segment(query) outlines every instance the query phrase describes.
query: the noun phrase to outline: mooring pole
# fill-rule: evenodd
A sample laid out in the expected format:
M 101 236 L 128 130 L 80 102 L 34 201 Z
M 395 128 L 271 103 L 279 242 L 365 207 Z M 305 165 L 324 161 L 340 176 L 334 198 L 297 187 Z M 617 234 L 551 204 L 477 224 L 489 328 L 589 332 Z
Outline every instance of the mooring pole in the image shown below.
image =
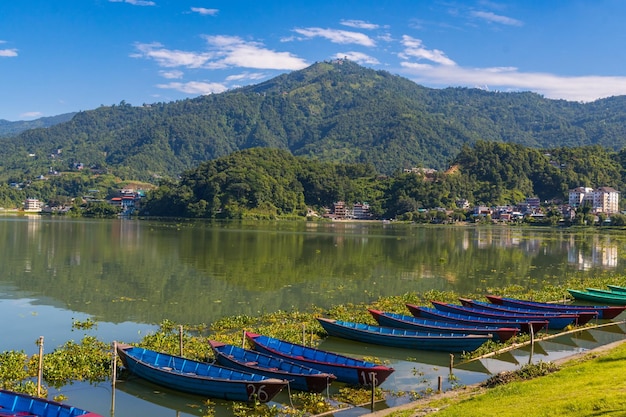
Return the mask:
M 38 368 L 37 389 L 37 396 L 41 398 L 41 387 L 43 372 L 43 353 L 44 337 L 40 336 L 38 343 L 39 347 L 39 359 Z
M 449 372 L 450 376 L 451 375 L 453 374 L 454 360 L 454 354 L 450 354 Z
M 374 371 L 369 373 L 372 387 L 371 392 L 371 411 L 374 412 L 375 408 L 375 396 L 376 380 Z
M 183 357 L 183 326 L 181 325 L 179 325 L 179 350 L 180 354 L 179 356 Z
M 530 344 L 531 348 L 529 358 L 528 364 L 532 364 L 532 359 L 534 351 L 534 345 L 535 341 L 534 332 L 534 328 L 532 323 L 533 322 L 529 323 L 530 329 Z
M 110 413 L 111 417 L 113 417 L 115 413 L 115 397 L 116 389 L 117 367 L 117 342 L 113 340 L 112 345 L 113 352 L 112 353 L 112 364 L 111 362 L 112 371 L 111 384 L 112 382 L 111 403 L 111 408 Z
M 441 375 L 439 375 L 438 378 L 438 393 L 441 393 L 443 389 L 442 390 L 443 384 L 443 379 Z
M 302 327 L 302 344 L 305 345 L 306 345 L 306 326 L 303 322 Z

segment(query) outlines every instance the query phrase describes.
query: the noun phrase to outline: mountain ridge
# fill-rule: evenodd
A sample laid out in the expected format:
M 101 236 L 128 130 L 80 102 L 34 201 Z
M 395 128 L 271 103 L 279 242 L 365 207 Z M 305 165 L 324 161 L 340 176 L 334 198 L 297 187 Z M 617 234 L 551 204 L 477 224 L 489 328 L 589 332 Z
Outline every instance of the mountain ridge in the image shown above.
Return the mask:
M 323 161 L 370 164 L 384 175 L 417 166 L 445 169 L 462 148 L 479 140 L 514 143 L 536 148 L 597 145 L 614 150 L 626 147 L 626 95 L 585 103 L 551 100 L 530 92 L 505 93 L 465 88 L 431 89 L 385 71 L 369 69 L 347 60 L 317 62 L 305 69 L 281 75 L 261 83 L 220 93 L 167 103 L 157 103 L 135 107 L 123 101 L 116 105 L 76 113 L 71 120 L 43 129 L 28 130 L 10 138 L 0 138 L 0 173 L 7 177 L 26 167 L 31 171 L 54 169 L 61 171 L 77 163 L 111 171 L 125 179 L 153 180 L 162 177 L 175 177 L 205 161 L 225 156 L 235 151 L 257 147 L 269 147 L 287 150 L 296 156 L 304 156 Z

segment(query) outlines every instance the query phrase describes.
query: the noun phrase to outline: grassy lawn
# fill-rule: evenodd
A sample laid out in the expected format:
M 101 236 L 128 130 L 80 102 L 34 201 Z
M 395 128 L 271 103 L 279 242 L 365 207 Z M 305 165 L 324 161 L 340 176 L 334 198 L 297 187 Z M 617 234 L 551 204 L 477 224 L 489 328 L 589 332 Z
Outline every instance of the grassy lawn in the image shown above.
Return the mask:
M 472 389 L 461 390 L 457 395 L 447 395 L 411 409 L 393 412 L 388 416 L 395 417 L 405 417 L 421 415 L 420 411 L 434 408 L 440 410 L 427 415 L 435 417 L 483 417 L 487 416 L 510 417 L 526 416 L 530 417 L 555 416 L 626 416 L 626 343 L 621 343 L 608 349 L 591 352 L 561 365 L 559 370 L 548 375 L 529 380 L 514 382 L 488 389 Z

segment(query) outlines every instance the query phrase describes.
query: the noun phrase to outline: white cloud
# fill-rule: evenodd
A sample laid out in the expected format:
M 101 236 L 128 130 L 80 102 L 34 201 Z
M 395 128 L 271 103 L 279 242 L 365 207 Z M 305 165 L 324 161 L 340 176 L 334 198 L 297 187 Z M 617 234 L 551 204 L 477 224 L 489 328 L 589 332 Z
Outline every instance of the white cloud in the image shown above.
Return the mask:
M 235 81 L 255 81 L 263 79 L 267 77 L 267 75 L 262 73 L 250 73 L 247 72 L 239 74 L 234 74 L 227 77 L 226 76 L 226 81 L 232 82 Z
M 486 86 L 492 90 L 515 91 L 533 91 L 552 99 L 561 99 L 587 102 L 606 97 L 626 94 L 626 77 L 610 76 L 560 76 L 556 74 L 524 72 L 512 67 L 466 68 L 460 66 L 428 65 L 410 62 L 402 62 L 402 67 L 406 70 L 405 75 L 418 83 L 433 86 Z
M 523 26 L 523 22 L 516 19 L 500 15 L 497 15 L 491 12 L 476 11 L 472 11 L 471 15 L 478 18 L 483 19 L 491 23 L 497 23 L 505 25 L 514 26 Z
M 155 60 L 161 67 L 178 67 L 216 69 L 221 69 L 231 67 L 238 67 L 262 69 L 289 70 L 302 69 L 308 65 L 305 60 L 293 55 L 289 52 L 278 52 L 267 49 L 261 44 L 257 42 L 245 41 L 238 37 L 234 36 L 216 35 L 218 36 L 205 36 L 208 45 L 211 50 L 203 52 L 172 50 L 165 48 L 160 43 L 143 44 L 139 43 L 135 45 L 139 52 L 130 56 L 137 58 L 143 58 Z
M 188 94 L 193 94 L 195 95 L 199 94 L 204 95 L 215 93 L 222 93 L 228 89 L 222 84 L 218 83 L 209 83 L 203 82 L 193 81 L 188 83 L 173 82 L 166 84 L 158 84 L 157 87 L 164 89 L 172 89 Z
M 335 58 L 340 59 L 347 58 L 348 60 L 356 62 L 361 64 L 377 65 L 381 63 L 375 58 L 366 54 L 360 52 L 350 51 L 351 52 L 339 53 L 335 54 Z
M 159 74 L 163 77 L 167 79 L 178 79 L 182 78 L 184 74 L 182 71 L 178 70 L 174 70 L 170 71 L 159 71 Z
M 377 29 L 381 26 L 360 20 L 341 20 L 340 23 L 341 24 L 345 26 L 361 29 L 365 29 L 370 30 Z
M 161 67 L 177 67 L 181 66 L 191 68 L 199 68 L 206 64 L 209 60 L 213 58 L 213 54 L 207 53 L 201 53 L 167 49 L 158 43 L 143 44 L 138 43 L 134 46 L 138 49 L 139 53 L 131 55 L 131 57 L 140 58 L 146 58 L 155 60 Z
M 132 5 L 143 6 L 154 6 L 157 4 L 153 1 L 143 0 L 109 0 L 109 2 L 118 2 L 127 3 Z
M 207 15 L 214 16 L 218 14 L 219 10 L 217 9 L 211 9 L 200 7 L 191 7 L 191 11 L 203 15 Z
M 406 59 L 416 58 L 419 60 L 427 60 L 440 65 L 449 66 L 453 66 L 457 64 L 445 55 L 445 53 L 436 49 L 430 50 L 425 47 L 420 39 L 413 38 L 407 35 L 404 35 L 401 42 L 404 47 L 404 51 L 398 54 L 399 58 Z
M 345 44 L 358 44 L 364 46 L 371 47 L 375 46 L 375 41 L 366 35 L 361 33 L 356 32 L 332 29 L 314 28 L 302 28 L 294 29 L 294 31 L 307 38 L 320 37 L 327 39 L 334 43 Z
M 278 52 L 271 50 L 265 48 L 262 44 L 257 42 L 245 41 L 240 38 L 235 36 L 218 35 L 216 36 L 204 36 L 211 49 L 217 58 L 206 64 L 207 68 L 243 67 L 247 68 L 264 69 L 289 70 L 296 70 L 304 68 L 308 65 L 306 61 L 288 52 Z
M 14 57 L 18 56 L 18 50 L 13 48 L 9 49 L 0 49 L 0 57 Z
M 34 111 L 32 112 L 26 112 L 22 113 L 19 115 L 20 119 L 33 119 L 38 118 L 43 116 L 43 113 Z

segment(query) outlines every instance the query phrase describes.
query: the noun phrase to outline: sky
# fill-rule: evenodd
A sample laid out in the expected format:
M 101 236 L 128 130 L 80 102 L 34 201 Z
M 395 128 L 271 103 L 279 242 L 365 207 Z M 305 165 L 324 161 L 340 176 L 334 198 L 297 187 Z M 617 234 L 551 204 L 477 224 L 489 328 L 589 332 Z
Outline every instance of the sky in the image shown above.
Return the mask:
M 347 58 L 369 68 L 388 71 L 430 88 L 465 87 L 506 92 L 533 91 L 547 98 L 584 102 L 626 93 L 626 1 L 620 0 L 441 0 L 77 0 L 0 0 L 0 119 L 16 121 L 87 110 L 124 102 L 135 106 L 197 97 L 260 82 L 328 59 Z

